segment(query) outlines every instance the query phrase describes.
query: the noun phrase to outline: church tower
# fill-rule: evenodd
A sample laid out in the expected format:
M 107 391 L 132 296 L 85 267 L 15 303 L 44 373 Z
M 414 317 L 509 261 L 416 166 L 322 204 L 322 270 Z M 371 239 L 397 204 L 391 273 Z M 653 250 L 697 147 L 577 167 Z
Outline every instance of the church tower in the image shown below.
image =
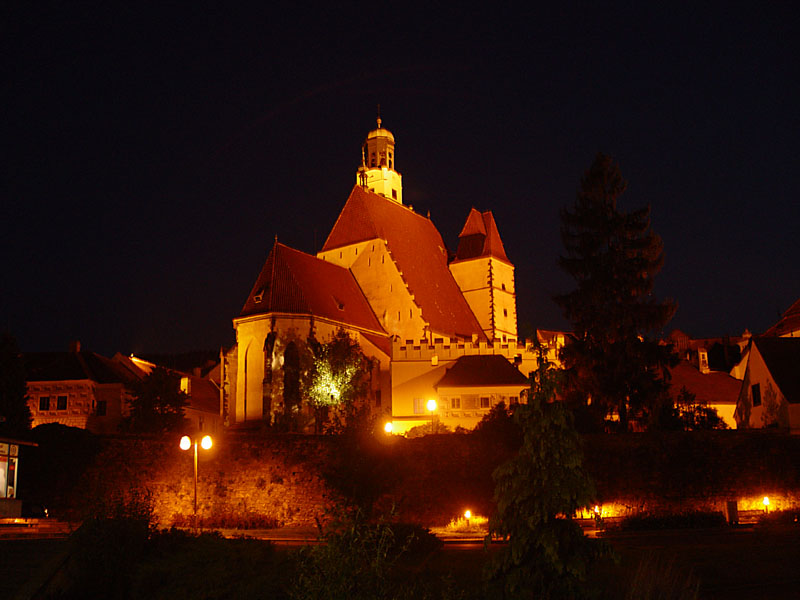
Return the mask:
M 375 193 L 402 204 L 402 176 L 395 169 L 395 140 L 391 132 L 381 126 L 382 122 L 380 117 L 377 117 L 377 128 L 369 132 L 362 146 L 362 160 L 357 173 L 357 184 L 365 190 Z
M 489 210 L 482 213 L 472 208 L 460 235 L 455 259 L 450 262 L 449 267 L 452 274 L 488 339 L 503 343 L 517 339 L 517 324 L 514 267 L 506 255 L 493 215 Z

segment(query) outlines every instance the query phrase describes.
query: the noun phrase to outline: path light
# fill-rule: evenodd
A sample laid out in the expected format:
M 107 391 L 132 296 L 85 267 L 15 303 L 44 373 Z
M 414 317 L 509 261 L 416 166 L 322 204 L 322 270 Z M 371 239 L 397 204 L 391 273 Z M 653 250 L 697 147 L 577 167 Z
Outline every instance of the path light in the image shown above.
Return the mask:
M 469 526 L 469 521 L 472 516 L 472 514 L 470 510 L 468 508 L 464 513 L 464 517 L 466 520 L 467 526 Z
M 764 508 L 765 513 L 768 513 L 769 509 L 770 503 L 769 497 L 765 496 L 762 501 Z
M 198 469 L 198 445 L 205 450 L 211 449 L 213 442 L 210 436 L 206 435 L 198 442 L 197 437 L 193 440 L 188 436 L 183 436 L 180 441 L 180 448 L 185 451 L 194 446 L 194 492 L 193 515 L 193 528 L 196 533 L 197 529 L 197 491 Z

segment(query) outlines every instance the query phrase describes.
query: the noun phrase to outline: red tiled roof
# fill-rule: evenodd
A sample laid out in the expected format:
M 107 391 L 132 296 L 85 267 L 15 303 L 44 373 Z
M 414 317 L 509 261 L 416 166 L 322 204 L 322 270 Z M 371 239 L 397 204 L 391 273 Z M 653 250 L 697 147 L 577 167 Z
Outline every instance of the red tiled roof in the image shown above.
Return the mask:
M 502 355 L 466 355 L 458 358 L 453 366 L 449 368 L 439 381 L 435 387 L 470 387 L 477 386 L 526 385 L 528 379 Z
M 753 343 L 757 348 L 770 374 L 788 402 L 794 404 L 800 403 L 800 338 L 788 337 L 759 337 L 753 339 Z
M 695 395 L 697 400 L 711 404 L 736 404 L 742 382 L 722 371 L 714 371 L 704 374 L 687 361 L 681 360 L 678 365 L 671 369 L 670 394 L 673 399 L 677 398 L 683 387 Z
M 800 299 L 798 299 L 782 316 L 778 322 L 766 331 L 763 335 L 768 336 L 783 336 L 792 332 L 800 330 Z
M 501 238 L 491 211 L 481 213 L 472 207 L 464 226 L 459 236 L 459 243 L 456 255 L 456 260 L 466 260 L 474 258 L 491 256 L 502 260 L 506 262 L 510 262 L 505 253 Z
M 349 270 L 281 244 L 276 241 L 239 315 L 245 316 L 275 312 L 316 316 L 378 333 L 384 332 L 357 283 Z
M 422 317 L 429 323 L 432 330 L 437 333 L 470 337 L 476 334 L 480 340 L 486 339 L 480 325 L 472 312 L 447 266 L 447 252 L 441 236 L 432 221 L 415 213 L 409 208 L 376 194 L 365 191 L 355 185 L 321 251 L 326 251 L 373 239 L 385 240 L 396 264 L 422 312 Z
M 130 374 L 113 360 L 92 352 L 82 351 L 78 352 L 57 352 L 27 353 L 23 355 L 27 381 L 51 381 L 90 380 L 100 384 L 113 383 L 129 383 L 133 379 Z

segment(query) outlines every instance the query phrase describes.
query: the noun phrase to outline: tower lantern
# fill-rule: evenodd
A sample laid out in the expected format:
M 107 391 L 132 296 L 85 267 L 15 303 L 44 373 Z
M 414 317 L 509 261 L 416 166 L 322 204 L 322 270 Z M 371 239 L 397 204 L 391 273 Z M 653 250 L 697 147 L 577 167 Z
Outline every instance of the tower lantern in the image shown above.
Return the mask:
M 395 142 L 393 134 L 382 126 L 380 115 L 377 119 L 377 128 L 369 132 L 362 146 L 361 164 L 358 169 L 357 176 L 357 184 L 366 190 L 386 197 L 402 204 L 402 176 L 395 168 Z

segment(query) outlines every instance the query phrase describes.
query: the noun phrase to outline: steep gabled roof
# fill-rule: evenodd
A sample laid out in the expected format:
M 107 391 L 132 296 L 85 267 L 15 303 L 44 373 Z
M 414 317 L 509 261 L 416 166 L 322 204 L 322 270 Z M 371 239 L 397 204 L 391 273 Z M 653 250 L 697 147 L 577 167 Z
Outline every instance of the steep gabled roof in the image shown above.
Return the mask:
M 526 385 L 528 379 L 502 355 L 466 355 L 458 358 L 453 366 L 449 368 L 436 385 L 437 388 L 444 387 L 470 387 L 483 386 L 488 387 L 510 385 Z
M 782 315 L 780 320 L 763 334 L 765 336 L 783 336 L 795 332 L 800 331 L 800 298 Z
M 383 330 L 357 283 L 349 270 L 281 244 L 276 241 L 240 313 L 240 317 L 273 312 L 315 316 L 379 333 Z
M 133 379 L 127 371 L 114 361 L 93 352 L 81 351 L 79 352 L 51 352 L 27 353 L 23 355 L 27 381 L 54 381 L 89 380 L 99 384 L 116 383 L 128 383 Z
M 675 400 L 684 387 L 695 396 L 698 401 L 714 404 L 736 404 L 741 386 L 741 382 L 727 373 L 719 371 L 714 371 L 704 374 L 686 360 L 681 360 L 676 366 L 670 369 L 671 376 L 670 385 L 670 394 Z
M 465 224 L 459 236 L 459 243 L 456 254 L 456 261 L 465 260 L 481 257 L 494 257 L 510 263 L 506 255 L 501 238 L 491 211 L 481 213 L 472 207 Z
M 433 332 L 469 337 L 476 334 L 483 341 L 485 335 L 448 268 L 446 247 L 437 229 L 430 220 L 415 213 L 409 208 L 355 185 L 323 247 L 322 252 L 373 239 L 385 240 L 394 261 L 401 273 L 422 312 L 422 316 L 430 325 Z
M 757 348 L 769 372 L 777 385 L 789 403 L 800 403 L 800 338 L 760 337 L 753 339 L 753 343 Z

